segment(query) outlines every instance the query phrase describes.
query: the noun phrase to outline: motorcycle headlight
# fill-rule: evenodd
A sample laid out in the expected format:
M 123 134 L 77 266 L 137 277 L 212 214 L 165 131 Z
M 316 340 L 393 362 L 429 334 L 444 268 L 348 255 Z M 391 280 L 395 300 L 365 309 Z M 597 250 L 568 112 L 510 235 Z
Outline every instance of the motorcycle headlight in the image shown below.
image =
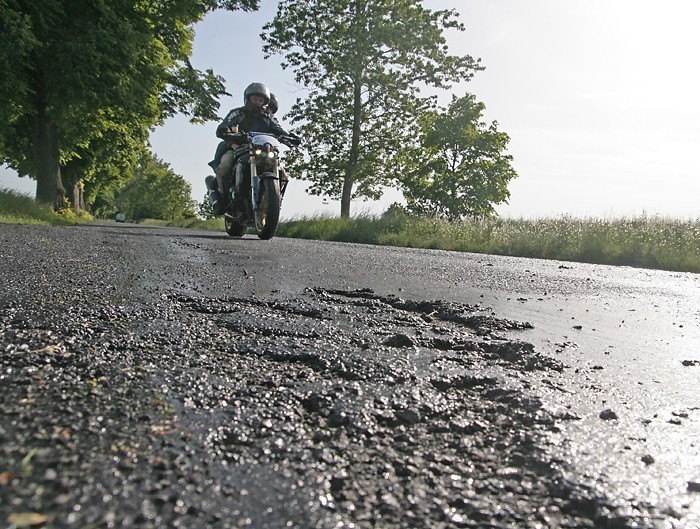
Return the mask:
M 273 151 L 269 151 L 269 152 L 259 148 L 257 148 L 253 151 L 253 155 L 258 159 L 262 161 L 263 160 L 271 160 L 275 158 L 277 154 Z

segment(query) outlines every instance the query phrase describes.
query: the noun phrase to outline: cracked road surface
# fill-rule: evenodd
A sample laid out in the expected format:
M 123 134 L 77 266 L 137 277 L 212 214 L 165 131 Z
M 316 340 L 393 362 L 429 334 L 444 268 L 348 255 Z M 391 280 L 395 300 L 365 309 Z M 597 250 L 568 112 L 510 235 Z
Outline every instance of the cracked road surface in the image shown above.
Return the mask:
M 0 225 L 0 411 L 0 520 L 10 527 L 247 527 L 348 528 L 401 527 L 697 527 L 700 522 L 699 280 L 697 275 L 487 256 L 282 239 L 231 239 L 224 234 L 109 224 L 59 228 Z

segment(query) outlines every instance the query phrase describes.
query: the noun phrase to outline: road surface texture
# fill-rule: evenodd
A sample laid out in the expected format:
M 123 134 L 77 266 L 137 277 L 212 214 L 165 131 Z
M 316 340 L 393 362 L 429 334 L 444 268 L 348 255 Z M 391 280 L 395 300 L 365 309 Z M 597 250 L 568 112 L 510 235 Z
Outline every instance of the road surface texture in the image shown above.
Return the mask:
M 700 281 L 699 275 L 480 255 L 283 239 L 230 238 L 224 234 L 105 223 L 55 228 L 0 225 L 0 524 L 10 527 L 267 528 L 691 528 L 700 526 Z

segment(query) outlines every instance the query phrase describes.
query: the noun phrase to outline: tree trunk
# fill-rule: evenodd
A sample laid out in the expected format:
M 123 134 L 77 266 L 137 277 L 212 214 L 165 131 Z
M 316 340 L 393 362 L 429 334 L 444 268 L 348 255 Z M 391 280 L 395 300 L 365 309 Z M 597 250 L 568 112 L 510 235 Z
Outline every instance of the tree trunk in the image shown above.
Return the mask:
M 84 195 L 84 187 L 81 175 L 82 173 L 80 164 L 73 160 L 63 165 L 61 171 L 62 179 L 65 183 L 67 194 L 70 200 L 73 211 L 77 214 L 85 210 Z
M 353 182 L 351 177 L 347 173 L 344 179 L 343 184 L 341 199 L 341 217 L 346 219 L 350 217 L 350 209 L 351 203 Z
M 37 182 L 36 201 L 51 204 L 59 208 L 65 207 L 65 189 L 62 182 L 59 159 L 59 144 L 56 126 L 47 119 L 45 109 L 41 109 L 36 117 L 33 141 L 34 161 Z
M 85 210 L 84 195 L 83 191 L 84 187 L 81 179 L 73 177 L 70 182 L 72 202 L 73 209 L 76 215 Z
M 362 68 L 358 67 L 355 76 L 353 92 L 353 126 L 351 143 L 348 162 L 345 172 L 341 197 L 341 218 L 349 218 L 352 195 L 352 190 L 355 180 L 360 151 L 360 147 L 362 116 Z

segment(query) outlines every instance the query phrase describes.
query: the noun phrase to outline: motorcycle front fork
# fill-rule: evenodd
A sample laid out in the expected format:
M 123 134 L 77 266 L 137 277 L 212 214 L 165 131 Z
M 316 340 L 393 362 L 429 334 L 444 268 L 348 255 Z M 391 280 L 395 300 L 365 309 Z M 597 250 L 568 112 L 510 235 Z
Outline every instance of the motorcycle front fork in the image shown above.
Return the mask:
M 257 206 L 256 199 L 259 190 L 260 178 L 257 174 L 257 168 L 256 163 L 249 163 L 250 171 L 250 201 L 244 201 L 245 187 L 244 183 L 246 179 L 243 170 L 243 164 L 237 164 L 234 177 L 234 183 L 230 190 L 231 197 L 234 207 L 246 210 L 246 215 L 252 217 L 253 211 Z M 280 194 L 283 198 L 288 184 L 288 179 L 283 180 L 279 179 L 279 168 L 278 171 L 278 179 L 280 186 Z

